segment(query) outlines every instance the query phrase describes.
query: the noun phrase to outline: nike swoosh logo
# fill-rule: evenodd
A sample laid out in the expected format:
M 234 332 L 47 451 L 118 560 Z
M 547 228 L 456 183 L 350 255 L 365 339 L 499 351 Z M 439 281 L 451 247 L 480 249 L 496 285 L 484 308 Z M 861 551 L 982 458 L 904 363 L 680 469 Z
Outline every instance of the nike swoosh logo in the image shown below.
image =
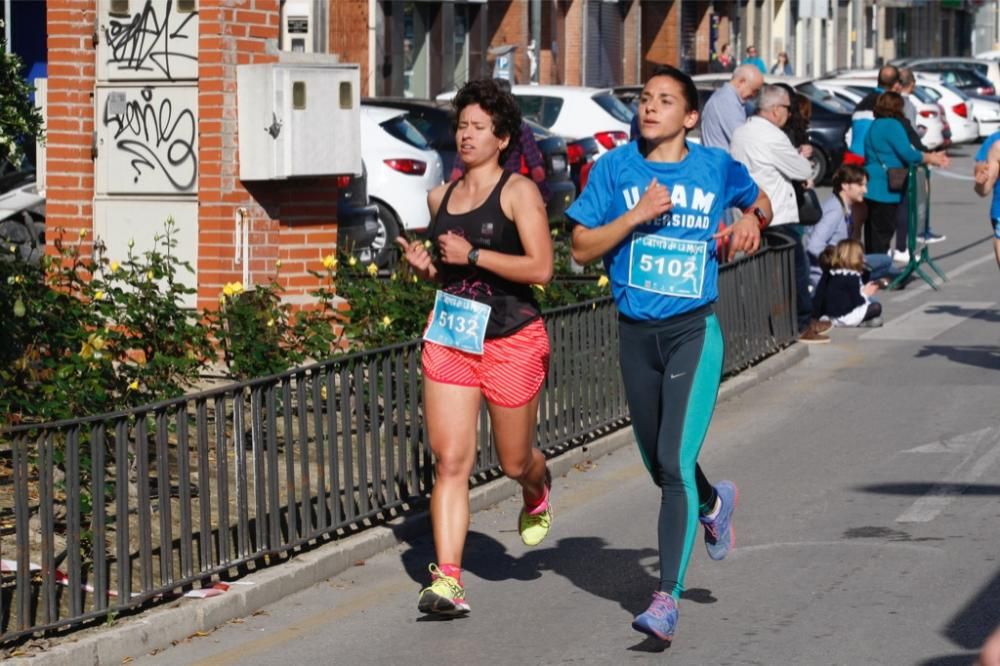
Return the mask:
M 683 372 L 675 374 L 671 373 L 670 378 L 671 380 L 682 376 L 686 374 L 686 372 Z

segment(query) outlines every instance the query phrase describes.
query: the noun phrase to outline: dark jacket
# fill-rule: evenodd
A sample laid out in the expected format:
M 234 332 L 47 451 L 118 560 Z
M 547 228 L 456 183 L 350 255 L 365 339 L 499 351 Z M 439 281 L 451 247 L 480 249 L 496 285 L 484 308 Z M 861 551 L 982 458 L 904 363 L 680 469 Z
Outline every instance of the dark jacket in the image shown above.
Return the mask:
M 831 271 L 825 271 L 819 281 L 813 294 L 813 318 L 818 319 L 824 316 L 834 319 L 844 316 L 867 302 L 861 291 L 863 285 L 862 276 L 859 272 L 840 269 L 835 269 Z

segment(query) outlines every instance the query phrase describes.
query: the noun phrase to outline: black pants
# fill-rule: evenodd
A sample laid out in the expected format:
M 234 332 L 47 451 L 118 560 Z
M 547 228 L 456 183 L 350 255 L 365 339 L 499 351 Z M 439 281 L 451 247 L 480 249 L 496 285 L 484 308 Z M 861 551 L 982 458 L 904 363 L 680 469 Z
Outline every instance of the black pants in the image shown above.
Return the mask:
M 765 228 L 764 235 L 765 241 L 769 238 L 777 244 L 783 244 L 787 241 L 794 244 L 794 266 L 796 286 L 796 315 L 799 331 L 803 332 L 808 326 L 812 317 L 812 301 L 809 289 L 810 283 L 809 277 L 810 267 L 802 240 L 801 224 L 784 224 L 773 227 Z
M 865 252 L 871 254 L 883 254 L 888 252 L 893 235 L 896 231 L 897 213 L 900 203 L 885 203 L 866 200 L 868 207 L 868 216 L 865 228 Z

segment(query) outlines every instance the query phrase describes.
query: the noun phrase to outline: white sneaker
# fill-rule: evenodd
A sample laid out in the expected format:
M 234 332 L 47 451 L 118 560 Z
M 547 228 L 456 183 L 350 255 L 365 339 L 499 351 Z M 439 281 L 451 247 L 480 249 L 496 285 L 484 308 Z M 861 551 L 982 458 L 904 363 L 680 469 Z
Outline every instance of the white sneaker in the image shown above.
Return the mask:
M 894 250 L 890 252 L 891 254 L 893 262 L 907 264 L 910 262 L 910 253 L 906 250 L 902 251 Z

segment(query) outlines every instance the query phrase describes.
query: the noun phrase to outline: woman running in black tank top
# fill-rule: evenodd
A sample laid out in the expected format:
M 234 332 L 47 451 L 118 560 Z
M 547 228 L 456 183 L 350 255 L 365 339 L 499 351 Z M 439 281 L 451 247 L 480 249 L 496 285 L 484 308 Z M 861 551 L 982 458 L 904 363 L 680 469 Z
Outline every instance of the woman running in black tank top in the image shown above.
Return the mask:
M 434 224 L 432 236 L 438 257 L 435 261 L 421 242 L 398 239 L 408 262 L 424 278 L 442 284 L 428 324 L 422 356 L 425 422 L 435 460 L 436 480 L 431 496 L 431 513 L 437 563 L 430 565 L 431 584 L 420 592 L 418 610 L 439 615 L 459 615 L 470 612 L 461 577 L 461 561 L 469 523 L 469 479 L 476 457 L 476 432 L 481 399 L 486 399 L 499 460 L 504 473 L 521 484 L 525 506 L 519 517 L 518 531 L 526 545 L 537 545 L 548 533 L 552 515 L 549 505 L 549 480 L 544 455 L 533 446 L 537 420 L 538 397 L 548 365 L 548 339 L 529 285 L 549 283 L 553 268 L 552 244 L 544 205 L 534 181 L 504 172 L 501 166 L 507 147 L 521 125 L 521 116 L 515 100 L 490 79 L 466 83 L 452 102 L 457 115 L 456 145 L 468 171 L 455 185 L 440 185 L 429 193 L 428 202 Z

